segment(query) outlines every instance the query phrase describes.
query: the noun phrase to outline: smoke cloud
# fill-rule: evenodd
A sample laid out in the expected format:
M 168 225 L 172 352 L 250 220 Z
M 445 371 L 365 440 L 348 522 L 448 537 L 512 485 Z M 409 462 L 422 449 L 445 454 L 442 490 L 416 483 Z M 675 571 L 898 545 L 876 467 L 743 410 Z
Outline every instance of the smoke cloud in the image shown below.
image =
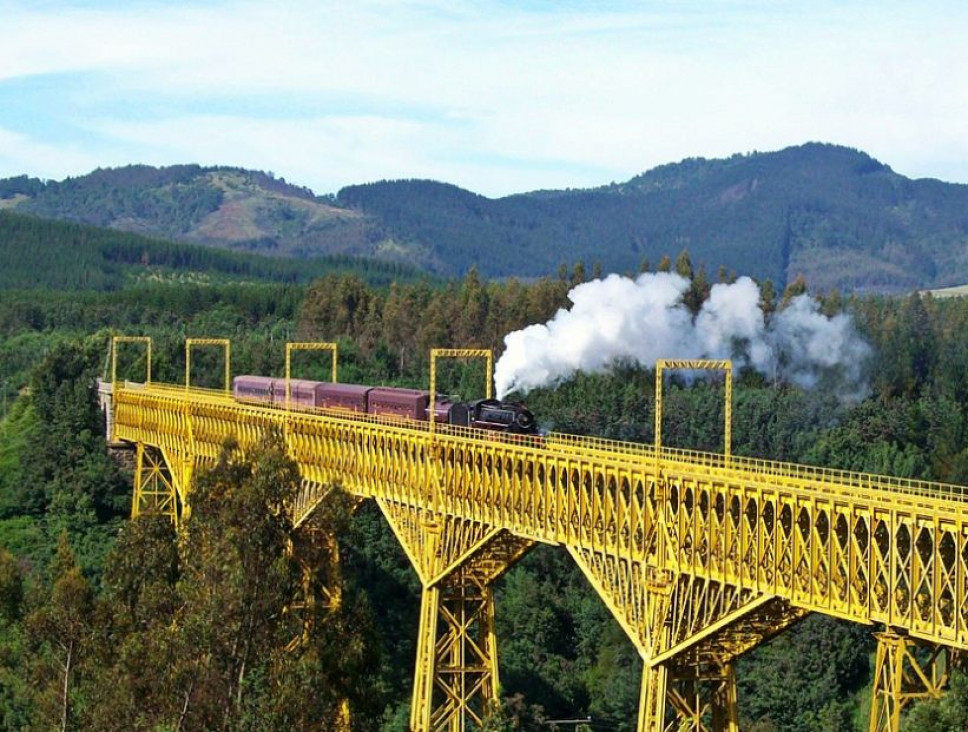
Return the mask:
M 759 306 L 759 288 L 748 276 L 729 284 L 715 284 L 700 312 L 694 318 L 681 299 L 690 286 L 688 280 L 673 273 L 646 273 L 634 280 L 616 275 L 578 285 L 568 293 L 572 308 L 559 310 L 549 322 L 530 326 L 505 336 L 505 351 L 495 367 L 495 388 L 500 399 L 513 391 L 525 393 L 537 387 L 553 385 L 577 372 L 602 372 L 618 360 L 632 361 L 651 368 L 657 359 L 731 358 L 737 367 L 750 366 L 770 378 L 787 381 L 809 389 L 817 385 L 821 378 L 828 377 L 841 398 L 849 400 L 862 398 L 867 390 L 862 381 L 862 366 L 871 348 L 859 337 L 849 316 L 842 314 L 829 318 L 822 314 L 816 301 L 807 295 L 799 296 L 767 323 Z

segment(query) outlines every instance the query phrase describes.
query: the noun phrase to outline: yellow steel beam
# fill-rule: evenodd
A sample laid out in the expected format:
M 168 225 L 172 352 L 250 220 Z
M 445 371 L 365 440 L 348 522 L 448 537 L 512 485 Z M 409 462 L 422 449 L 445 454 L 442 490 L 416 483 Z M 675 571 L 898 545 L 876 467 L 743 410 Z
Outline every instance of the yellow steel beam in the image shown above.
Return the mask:
M 472 358 L 484 358 L 486 363 L 485 386 L 485 398 L 490 399 L 493 393 L 493 352 L 489 349 L 432 349 L 430 353 L 430 400 L 429 415 L 430 433 L 436 432 L 435 407 L 437 383 L 437 360 L 445 358 L 461 359 Z
M 112 336 L 112 358 L 111 383 L 116 386 L 117 379 L 118 345 L 122 343 L 142 343 L 146 345 L 146 369 L 145 384 L 150 385 L 152 373 L 152 341 L 150 337 L 126 336 Z
M 193 347 L 221 347 L 224 351 L 224 384 L 223 389 L 226 394 L 231 393 L 231 344 L 229 339 L 195 338 L 188 338 L 186 341 L 186 355 L 185 388 L 187 393 L 191 387 L 191 370 L 192 360 L 191 356 Z
M 161 515 L 168 516 L 174 524 L 178 525 L 178 503 L 175 485 L 167 464 L 160 450 L 137 443 L 136 448 L 134 479 L 134 488 L 131 517 L 136 518 L 140 515 Z
M 724 433 L 724 453 L 727 458 L 731 455 L 732 393 L 732 383 L 733 369 L 732 362 L 728 360 L 711 360 L 705 359 L 681 360 L 660 359 L 656 361 L 655 378 L 655 444 L 657 452 L 661 451 L 663 374 L 668 370 L 712 370 L 725 372 L 724 412 L 725 416 Z
M 469 730 L 481 725 L 489 708 L 498 698 L 499 682 L 492 584 L 534 544 L 491 527 L 446 516 L 439 517 L 380 499 L 378 503 L 417 571 L 423 584 L 413 699 L 411 707 L 411 729 L 421 732 L 447 732 Z
M 939 698 L 950 676 L 954 652 L 942 646 L 916 643 L 909 638 L 890 631 L 875 634 L 878 643 L 869 724 L 869 732 L 898 732 L 903 711 L 916 701 Z

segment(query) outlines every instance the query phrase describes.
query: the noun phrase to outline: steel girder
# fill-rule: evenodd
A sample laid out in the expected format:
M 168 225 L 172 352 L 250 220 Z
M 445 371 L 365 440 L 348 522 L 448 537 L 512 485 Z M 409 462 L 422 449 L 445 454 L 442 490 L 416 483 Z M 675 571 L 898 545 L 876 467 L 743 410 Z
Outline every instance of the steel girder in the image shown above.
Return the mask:
M 542 541 L 567 547 L 653 669 L 666 668 L 673 678 L 647 688 L 672 688 L 689 668 L 725 668 L 735 657 L 813 611 L 868 624 L 883 624 L 910 638 L 960 649 L 968 648 L 968 503 L 963 488 L 778 463 L 560 435 L 532 439 L 445 428 L 432 436 L 424 426 L 330 413 L 311 414 L 240 404 L 218 392 L 155 385 L 118 389 L 113 398 L 115 438 L 161 449 L 169 463 L 174 489 L 185 508 L 193 465 L 215 458 L 225 437 L 233 436 L 245 450 L 270 429 L 281 429 L 304 477 L 304 490 L 293 508 L 299 522 L 312 513 L 334 481 L 361 498 L 378 498 L 427 588 L 442 594 L 448 578 L 463 568 L 462 556 L 502 534 L 524 542 Z M 439 537 L 428 544 L 425 527 L 439 526 Z M 440 600 L 426 601 L 441 623 Z M 428 609 L 422 633 L 432 625 Z

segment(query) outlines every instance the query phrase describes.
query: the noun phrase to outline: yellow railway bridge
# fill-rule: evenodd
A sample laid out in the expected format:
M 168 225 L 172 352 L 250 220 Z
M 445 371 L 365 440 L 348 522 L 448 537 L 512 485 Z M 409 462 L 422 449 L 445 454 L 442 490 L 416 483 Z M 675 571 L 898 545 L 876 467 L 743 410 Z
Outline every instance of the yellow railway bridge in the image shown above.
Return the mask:
M 215 460 L 225 439 L 233 436 L 244 450 L 272 429 L 280 430 L 302 473 L 302 491 L 292 508 L 295 525 L 305 526 L 335 483 L 354 496 L 376 501 L 412 563 L 423 586 L 411 722 L 414 732 L 474 730 L 499 688 L 492 587 L 497 579 L 538 542 L 565 547 L 644 659 L 638 730 L 738 730 L 734 661 L 813 611 L 873 626 L 878 642 L 870 730 L 897 732 L 902 709 L 916 698 L 938 696 L 957 653 L 968 648 L 968 500 L 962 487 L 729 456 L 710 453 L 661 448 L 661 386 L 664 367 L 727 369 L 727 436 L 730 377 L 728 362 L 660 362 L 657 368 L 656 446 L 556 434 L 533 438 L 321 410 L 308 411 L 236 402 L 229 391 L 229 345 L 221 340 L 188 340 L 185 385 L 152 384 L 149 339 L 117 338 L 114 347 L 116 376 L 118 343 L 143 340 L 148 348 L 145 383 L 109 382 L 102 387 L 111 438 L 136 447 L 133 513 L 163 512 L 177 522 L 189 509 L 192 471 Z M 198 345 L 225 347 L 225 388 L 220 391 L 191 388 L 191 351 Z M 482 355 L 475 351 L 435 351 L 432 355 L 432 392 L 437 357 Z M 290 344 L 287 348 L 287 384 L 290 350 L 332 348 L 335 374 L 336 350 L 328 345 Z

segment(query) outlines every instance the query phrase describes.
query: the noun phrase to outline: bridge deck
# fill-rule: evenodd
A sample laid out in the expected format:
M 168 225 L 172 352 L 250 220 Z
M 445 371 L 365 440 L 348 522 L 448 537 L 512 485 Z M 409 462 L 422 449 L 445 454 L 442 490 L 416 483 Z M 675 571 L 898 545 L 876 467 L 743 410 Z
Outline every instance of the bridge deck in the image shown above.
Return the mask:
M 226 437 L 234 437 L 246 448 L 272 428 L 282 431 L 304 477 L 304 494 L 294 507 L 299 521 L 312 511 L 328 485 L 338 481 L 349 492 L 428 513 L 477 522 L 532 540 L 564 545 L 575 555 L 596 556 L 610 573 L 620 621 L 643 645 L 659 643 L 640 627 L 654 582 L 702 581 L 730 587 L 750 599 L 778 598 L 795 608 L 826 613 L 865 623 L 880 622 L 937 643 L 968 649 L 968 502 L 964 487 L 739 457 L 664 448 L 556 433 L 533 439 L 450 427 L 431 434 L 426 425 L 330 411 L 295 411 L 238 402 L 221 392 L 164 385 L 119 385 L 114 395 L 114 437 L 162 449 L 184 500 L 194 466 L 214 459 Z

